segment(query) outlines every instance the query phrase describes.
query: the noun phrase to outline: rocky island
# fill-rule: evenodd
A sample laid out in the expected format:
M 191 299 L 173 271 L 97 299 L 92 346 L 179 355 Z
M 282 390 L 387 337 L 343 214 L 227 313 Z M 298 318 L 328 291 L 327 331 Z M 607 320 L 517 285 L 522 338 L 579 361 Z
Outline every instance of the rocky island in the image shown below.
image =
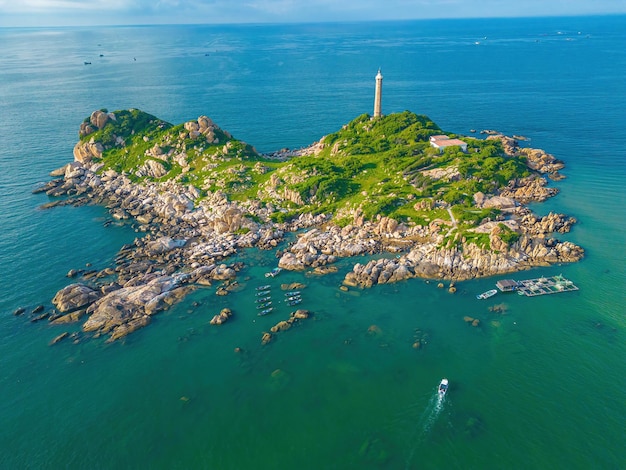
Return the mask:
M 80 126 L 73 162 L 51 173 L 56 178 L 35 191 L 48 193 L 52 200 L 43 206 L 97 204 L 106 206 L 115 219 L 130 221 L 142 235 L 121 249 L 113 265 L 98 271 L 75 271 L 67 274 L 81 279 L 58 292 L 53 301 L 57 311 L 49 317 L 53 324 L 86 320 L 81 329 L 116 340 L 149 323 L 151 315 L 170 306 L 196 287 L 220 282 L 220 293 L 226 293 L 236 285 L 241 264 L 227 262 L 241 248 L 276 250 L 281 269 L 331 272 L 336 260 L 366 254 L 374 257 L 366 265 L 356 262 L 343 281 L 345 286 L 369 287 L 418 277 L 455 281 L 580 260 L 584 253 L 580 246 L 554 238 L 552 234 L 568 232 L 576 220 L 563 214 L 534 215 L 526 205 L 558 194 L 545 177 L 558 181 L 563 163 L 542 150 L 521 147 L 518 140 L 493 132 L 485 140 L 445 133 L 427 117 L 406 112 L 373 118 L 364 114 L 307 148 L 262 154 L 220 128 L 206 116 L 175 126 L 140 110 L 94 111 Z M 296 233 L 297 240 L 278 252 L 277 248 L 288 233 Z

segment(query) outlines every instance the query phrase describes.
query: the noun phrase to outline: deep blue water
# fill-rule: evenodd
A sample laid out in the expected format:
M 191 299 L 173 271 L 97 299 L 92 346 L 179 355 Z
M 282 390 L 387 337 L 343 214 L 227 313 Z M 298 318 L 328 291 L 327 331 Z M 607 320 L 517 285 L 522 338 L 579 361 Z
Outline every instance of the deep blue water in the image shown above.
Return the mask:
M 0 278 L 4 293 L 0 297 L 0 423 L 0 468 L 208 468 L 624 468 L 625 382 L 626 197 L 622 186 L 626 176 L 626 16 L 602 17 L 244 26 L 190 26 L 0 29 Z M 531 143 L 567 162 L 559 196 L 533 208 L 542 214 L 552 210 L 574 215 L 580 221 L 566 238 L 585 247 L 587 256 L 581 263 L 525 272 L 519 278 L 562 273 L 579 285 L 579 292 L 531 299 L 500 295 L 491 303 L 477 303 L 473 294 L 489 289 L 495 279 L 464 282 L 454 296 L 421 280 L 342 294 L 337 288 L 349 265 L 342 262 L 339 274 L 317 279 L 290 272 L 279 280 L 306 282 L 305 304 L 315 318 L 261 348 L 260 335 L 287 312 L 259 320 L 254 313 L 250 289 L 222 299 L 210 289 L 199 291 L 123 342 L 111 345 L 91 339 L 49 347 L 47 342 L 66 329 L 12 315 L 15 308 L 48 304 L 56 291 L 71 282 L 64 274 L 89 262 L 100 269 L 111 264 L 117 250 L 136 236 L 129 226 L 105 226 L 107 210 L 97 207 L 37 209 L 48 198 L 30 193 L 51 171 L 71 160 L 79 123 L 95 109 L 139 108 L 175 124 L 207 114 L 224 129 L 264 151 L 307 145 L 373 108 L 374 77 L 379 66 L 384 76 L 383 113 L 409 110 L 429 116 L 445 130 L 465 134 L 471 129 L 495 129 L 532 138 Z M 258 283 L 274 254 L 251 251 L 244 275 Z M 216 330 L 207 321 L 225 305 L 235 310 L 235 320 Z M 449 376 L 452 390 L 441 405 L 432 396 L 441 376 Z M 419 351 L 412 348 L 416 328 L 429 334 L 430 342 Z M 507 315 L 492 314 L 486 307 L 506 302 Z M 467 327 L 464 315 L 481 318 L 480 328 Z M 380 327 L 381 335 L 368 335 L 371 324 Z M 244 348 L 244 356 L 232 353 L 235 346 Z

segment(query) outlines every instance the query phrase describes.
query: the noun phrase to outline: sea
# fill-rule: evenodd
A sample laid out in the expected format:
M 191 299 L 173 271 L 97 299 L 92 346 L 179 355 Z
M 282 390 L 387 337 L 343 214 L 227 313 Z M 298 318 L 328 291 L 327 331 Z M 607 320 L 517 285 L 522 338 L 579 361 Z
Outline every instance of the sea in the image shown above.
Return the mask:
M 626 468 L 626 195 L 626 16 L 567 17 L 310 24 L 0 28 L 0 469 L 617 469 Z M 436 280 L 416 280 L 344 292 L 338 288 L 351 265 L 368 259 L 340 260 L 337 273 L 321 276 L 287 271 L 268 281 L 263 274 L 276 265 L 275 252 L 252 249 L 239 253 L 241 290 L 224 297 L 216 295 L 216 286 L 201 288 L 122 341 L 112 343 L 80 333 L 80 324 L 55 326 L 31 313 L 40 304 L 48 311 L 56 291 L 75 281 L 65 276 L 72 269 L 109 268 L 121 246 L 141 236 L 130 223 L 113 222 L 105 207 L 92 206 L 39 209 L 49 198 L 31 191 L 50 179 L 49 172 L 71 161 L 80 123 L 94 110 L 138 108 L 175 124 L 207 115 L 220 126 L 263 152 L 307 146 L 362 114 L 373 112 L 375 76 L 380 67 L 383 77 L 383 114 L 405 111 L 427 115 L 447 132 L 485 137 L 475 130 L 492 129 L 529 138 L 526 144 L 547 151 L 566 163 L 558 196 L 531 208 L 540 215 L 561 211 L 579 220 L 570 233 L 557 236 L 583 246 L 587 256 L 580 262 L 457 283 L 454 294 Z M 563 274 L 580 290 L 531 298 L 501 293 L 485 301 L 475 298 L 501 278 L 528 279 Z M 292 311 L 282 300 L 281 283 L 303 282 L 302 305 L 313 315 L 262 346 L 261 335 Z M 276 308 L 267 316 L 257 316 L 254 287 L 269 283 Z M 233 310 L 232 320 L 218 327 L 208 321 L 225 306 Z M 439 400 L 436 387 L 444 376 L 450 380 L 449 394 Z M 77 335 L 50 346 L 51 340 L 66 331 Z M 466 321 L 467 316 L 480 320 L 476 328 Z

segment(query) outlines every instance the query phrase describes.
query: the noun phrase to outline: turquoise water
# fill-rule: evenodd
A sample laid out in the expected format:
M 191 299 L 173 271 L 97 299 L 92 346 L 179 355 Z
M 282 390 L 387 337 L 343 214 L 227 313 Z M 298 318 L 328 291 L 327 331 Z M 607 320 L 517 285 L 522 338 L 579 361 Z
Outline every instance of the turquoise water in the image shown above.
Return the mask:
M 86 29 L 0 29 L 0 262 L 3 293 L 0 297 L 0 423 L 0 468 L 441 468 L 623 468 L 626 458 L 623 441 L 626 418 L 624 309 L 626 222 L 623 183 L 626 173 L 626 83 L 626 16 L 610 17 L 411 22 L 319 25 L 129 27 Z M 315 315 L 262 347 L 261 334 L 290 313 L 284 305 L 266 317 L 256 317 L 253 291 L 275 260 L 273 252 L 249 251 L 241 278 L 244 289 L 227 297 L 216 297 L 213 288 L 201 289 L 122 342 L 110 344 L 84 337 L 78 345 L 66 340 L 50 348 L 48 341 L 67 329 L 11 315 L 16 308 L 48 304 L 56 291 L 71 282 L 64 274 L 89 263 L 100 269 L 111 264 L 118 248 L 137 236 L 129 226 L 103 226 L 110 217 L 99 207 L 37 209 L 47 198 L 30 192 L 52 170 L 70 161 L 79 123 L 94 109 L 140 108 L 176 124 L 206 114 L 224 128 L 263 151 L 307 145 L 373 107 L 374 76 L 378 67 L 384 72 L 383 113 L 408 110 L 428 115 L 444 129 L 467 134 L 470 128 L 521 134 L 567 163 L 559 196 L 534 208 L 537 212 L 560 211 L 576 216 L 580 221 L 566 238 L 584 246 L 588 256 L 578 264 L 533 270 L 515 277 L 528 278 L 562 273 L 581 287 L 578 292 L 532 299 L 503 294 L 479 303 L 473 296 L 491 287 L 497 278 L 460 282 L 456 295 L 422 280 L 345 293 L 337 289 L 350 264 L 341 262 L 339 273 L 319 278 L 285 272 L 271 283 L 304 282 L 303 305 Z M 234 310 L 234 319 L 218 328 L 207 323 L 223 306 Z M 436 385 L 446 375 L 452 384 L 444 403 L 436 402 Z M 482 321 L 476 329 L 463 322 L 466 314 Z M 489 312 L 490 305 L 505 303 L 506 314 Z M 417 338 L 427 339 L 419 350 L 411 347 Z

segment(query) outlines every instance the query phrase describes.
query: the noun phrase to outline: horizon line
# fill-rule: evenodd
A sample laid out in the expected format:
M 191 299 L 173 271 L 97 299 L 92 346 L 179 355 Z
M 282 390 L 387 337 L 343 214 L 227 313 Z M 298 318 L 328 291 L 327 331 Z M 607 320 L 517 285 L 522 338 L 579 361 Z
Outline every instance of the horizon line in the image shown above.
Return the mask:
M 260 26 L 283 25 L 309 25 L 332 24 L 353 24 L 376 23 L 416 22 L 427 21 L 459 21 L 466 20 L 470 21 L 481 20 L 537 19 L 566 18 L 609 17 L 626 17 L 626 11 L 617 13 L 595 13 L 573 14 L 552 14 L 509 16 L 482 16 L 410 18 L 386 19 L 333 20 L 305 21 L 296 20 L 292 21 L 243 21 L 239 22 L 233 21 L 206 23 L 180 22 L 176 23 L 161 22 L 139 23 L 66 24 L 34 25 L 0 25 L 0 29 L 26 29 L 51 28 L 131 27 L 170 26 Z

